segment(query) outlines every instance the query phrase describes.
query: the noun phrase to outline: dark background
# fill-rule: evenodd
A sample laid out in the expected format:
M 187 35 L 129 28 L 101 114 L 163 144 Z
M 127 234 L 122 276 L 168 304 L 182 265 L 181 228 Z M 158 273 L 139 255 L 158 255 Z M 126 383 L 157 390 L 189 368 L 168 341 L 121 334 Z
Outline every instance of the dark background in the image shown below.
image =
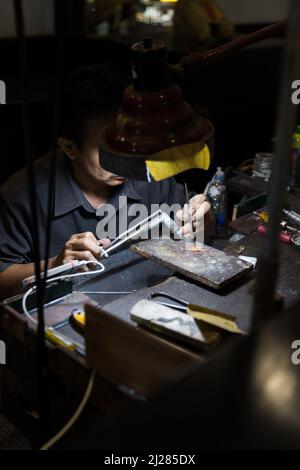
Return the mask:
M 180 180 L 188 180 L 192 188 L 200 192 L 217 165 L 225 167 L 235 167 L 245 160 L 254 157 L 255 153 L 272 150 L 272 139 L 275 135 L 276 108 L 279 87 L 280 65 L 283 48 L 283 40 L 275 39 L 246 49 L 222 61 L 208 67 L 200 74 L 192 77 L 185 91 L 193 102 L 206 109 L 216 128 L 215 149 L 215 157 L 211 170 L 207 172 L 196 170 L 180 176 Z M 34 156 L 39 157 L 48 151 L 51 145 L 52 129 L 52 105 L 48 98 L 56 67 L 56 41 L 54 37 L 43 37 L 28 38 L 28 60 L 30 76 L 31 102 L 31 124 Z M 0 107 L 1 170 L 0 183 L 25 164 L 18 65 L 18 49 L 16 39 L 1 39 L 0 44 L 1 68 L 1 79 L 5 79 L 7 86 L 7 105 Z M 66 26 L 67 37 L 64 48 L 64 70 L 65 74 L 79 65 L 102 62 L 112 62 L 129 70 L 130 56 L 130 40 L 126 41 L 92 38 L 87 38 L 81 33 Z M 170 55 L 170 62 L 176 63 L 181 57 L 173 51 Z M 260 28 L 252 26 L 253 30 Z

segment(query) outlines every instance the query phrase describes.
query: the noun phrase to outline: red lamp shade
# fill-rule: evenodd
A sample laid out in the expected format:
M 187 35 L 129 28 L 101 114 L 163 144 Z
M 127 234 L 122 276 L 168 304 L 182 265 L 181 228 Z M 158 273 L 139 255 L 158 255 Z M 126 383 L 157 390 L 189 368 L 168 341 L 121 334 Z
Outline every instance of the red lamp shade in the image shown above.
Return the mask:
M 176 148 L 180 151 L 183 146 L 193 143 L 204 143 L 213 136 L 213 125 L 206 119 L 196 114 L 193 109 L 184 99 L 181 90 L 177 85 L 170 83 L 168 76 L 166 47 L 164 43 L 147 40 L 132 46 L 133 56 L 133 69 L 134 83 L 125 90 L 121 106 L 113 122 L 103 130 L 100 146 L 100 159 L 102 167 L 116 174 L 135 179 L 146 179 L 146 160 L 161 160 L 161 152 L 164 152 L 164 159 L 169 158 L 166 154 L 166 150 Z

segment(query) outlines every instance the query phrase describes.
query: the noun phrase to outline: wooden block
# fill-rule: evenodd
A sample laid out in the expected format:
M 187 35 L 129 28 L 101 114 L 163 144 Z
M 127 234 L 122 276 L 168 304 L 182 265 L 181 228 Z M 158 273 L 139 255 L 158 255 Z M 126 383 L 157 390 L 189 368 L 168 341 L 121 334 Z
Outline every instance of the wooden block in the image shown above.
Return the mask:
M 149 397 L 153 392 L 166 383 L 184 366 L 188 367 L 194 363 L 202 361 L 201 357 L 144 330 L 133 326 L 107 313 L 89 305 L 86 308 L 86 330 L 85 334 L 88 365 L 98 372 L 100 376 L 117 385 L 123 385 L 132 389 L 142 396 Z
M 198 282 L 206 285 L 215 289 L 220 289 L 225 285 L 243 276 L 248 272 L 252 270 L 253 266 L 245 262 L 234 256 L 227 256 L 224 252 L 202 244 L 198 251 L 190 251 L 186 249 L 186 241 L 182 240 L 178 241 L 167 239 L 161 239 L 159 240 L 149 240 L 135 244 L 131 248 L 131 250 L 147 258 L 158 262 Z
M 192 316 L 148 300 L 141 300 L 131 308 L 131 318 L 139 324 L 153 330 L 162 335 L 172 338 L 176 341 L 180 341 L 201 350 L 209 349 L 217 344 L 220 339 L 220 335 L 205 324 L 194 319 Z

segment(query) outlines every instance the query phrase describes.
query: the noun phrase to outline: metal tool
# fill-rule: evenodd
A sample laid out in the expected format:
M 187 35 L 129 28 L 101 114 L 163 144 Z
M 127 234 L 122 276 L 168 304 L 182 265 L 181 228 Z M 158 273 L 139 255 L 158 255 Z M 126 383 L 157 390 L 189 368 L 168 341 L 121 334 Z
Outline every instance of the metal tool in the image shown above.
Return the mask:
M 57 331 L 52 327 L 48 327 L 46 328 L 45 329 L 45 336 L 47 340 L 53 344 L 53 345 L 62 347 L 70 351 L 75 351 L 79 353 L 81 355 L 85 355 L 85 347 L 76 341 L 61 333 Z
M 237 254 L 240 255 L 246 251 L 246 247 L 244 245 L 240 246 L 237 250 Z
M 288 219 L 298 225 L 300 225 L 300 215 L 293 211 L 291 211 L 283 210 L 283 212 Z M 285 231 L 289 231 L 293 233 L 300 233 L 299 229 L 293 227 L 289 225 L 287 221 L 283 220 L 282 220 L 280 224 L 281 228 Z M 270 219 L 269 217 L 269 213 L 267 211 L 263 211 L 259 213 L 255 212 L 253 213 L 259 216 L 259 219 L 262 224 L 268 224 Z
M 152 300 L 155 298 L 159 297 L 163 297 L 174 301 L 178 303 L 178 305 L 162 301 L 157 301 L 158 304 L 163 305 L 167 307 L 179 310 L 185 312 L 187 312 L 187 308 L 189 304 L 187 301 L 178 298 L 170 294 L 163 292 L 155 292 L 150 294 L 149 294 L 147 298 L 148 300 Z
M 85 312 L 81 309 L 73 309 L 72 312 L 70 319 L 70 320 L 73 325 L 81 330 L 84 330 L 86 321 L 86 317 Z
M 300 226 L 300 216 L 297 212 L 293 211 L 291 211 L 284 209 L 283 212 L 289 220 L 293 222 L 297 225 Z
M 292 235 L 287 232 L 281 231 L 279 234 L 279 238 L 283 243 L 290 244 L 292 239 Z M 265 236 L 267 235 L 267 227 L 264 225 L 259 225 L 258 230 L 257 228 L 258 233 L 259 233 Z
M 76 268 L 77 269 L 82 266 L 85 265 L 85 261 L 74 260 L 67 263 L 51 269 L 48 269 L 47 276 L 48 279 L 52 278 L 50 277 L 55 277 L 59 275 L 62 275 L 71 270 Z M 22 284 L 23 289 L 26 289 L 36 282 L 36 276 L 34 275 L 23 279 Z M 44 272 L 42 272 L 41 275 L 42 279 L 44 276 Z
M 229 332 L 236 334 L 245 334 L 245 332 L 240 329 L 237 324 L 236 318 L 230 315 L 222 313 L 212 309 L 205 307 L 192 304 L 182 299 L 180 299 L 170 294 L 163 292 L 155 292 L 148 295 L 147 299 L 151 301 L 157 297 L 162 297 L 174 301 L 178 304 L 174 304 L 162 301 L 154 301 L 157 303 L 164 306 L 177 310 L 184 312 L 191 316 L 195 319 Z
M 120 295 L 122 294 L 127 295 L 136 292 L 136 290 L 128 291 L 77 291 L 73 290 L 73 293 L 77 293 L 95 295 Z
M 148 217 L 144 219 L 140 222 L 118 236 L 105 251 L 102 247 L 103 254 L 106 258 L 113 252 L 123 245 L 136 238 L 145 232 L 153 229 L 158 226 L 162 223 L 166 225 L 170 229 L 171 233 L 180 239 L 183 239 L 180 228 L 166 213 L 159 209 Z
M 291 240 L 294 245 L 299 246 L 300 246 L 300 235 L 299 233 L 294 235 L 293 234 L 292 240 Z
M 100 259 L 103 255 L 106 258 L 108 258 L 108 255 L 105 249 L 103 248 L 102 243 L 101 241 L 98 241 L 98 245 L 101 249 L 101 254 Z
M 288 222 L 284 221 L 282 221 L 281 224 L 280 224 L 283 229 L 283 230 L 288 231 L 293 233 L 298 234 L 300 233 L 300 230 L 295 228 L 288 225 Z
M 185 184 L 185 193 L 186 203 L 188 214 L 189 223 L 191 228 L 191 237 L 189 241 L 192 243 L 195 243 L 195 234 L 193 230 L 193 227 L 192 216 L 190 212 L 190 206 L 191 208 L 189 194 L 186 182 Z

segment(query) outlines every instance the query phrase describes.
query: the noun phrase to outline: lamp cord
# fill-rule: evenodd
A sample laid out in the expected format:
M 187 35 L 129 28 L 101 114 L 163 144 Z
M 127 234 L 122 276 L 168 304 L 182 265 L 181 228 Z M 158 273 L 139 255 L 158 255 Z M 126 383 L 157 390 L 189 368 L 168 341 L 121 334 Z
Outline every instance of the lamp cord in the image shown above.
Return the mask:
M 95 371 L 92 371 L 90 377 L 85 393 L 77 409 L 73 415 L 70 419 L 61 430 L 43 445 L 40 450 L 47 450 L 54 446 L 73 426 L 76 422 L 82 413 L 91 395 L 94 386 L 95 378 Z

